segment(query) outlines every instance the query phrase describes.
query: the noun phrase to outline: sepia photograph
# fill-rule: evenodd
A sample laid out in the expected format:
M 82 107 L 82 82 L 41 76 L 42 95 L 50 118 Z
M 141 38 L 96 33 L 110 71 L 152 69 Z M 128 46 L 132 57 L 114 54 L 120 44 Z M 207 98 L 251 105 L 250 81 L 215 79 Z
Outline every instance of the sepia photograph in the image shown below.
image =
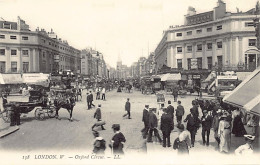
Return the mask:
M 196 164 L 260 164 L 259 128 L 260 119 L 260 2 L 256 0 L 73 0 L 0 0 L 0 165 L 22 164 L 27 165 L 67 165 L 82 164 L 86 165 L 113 164 L 145 164 L 149 165 Z

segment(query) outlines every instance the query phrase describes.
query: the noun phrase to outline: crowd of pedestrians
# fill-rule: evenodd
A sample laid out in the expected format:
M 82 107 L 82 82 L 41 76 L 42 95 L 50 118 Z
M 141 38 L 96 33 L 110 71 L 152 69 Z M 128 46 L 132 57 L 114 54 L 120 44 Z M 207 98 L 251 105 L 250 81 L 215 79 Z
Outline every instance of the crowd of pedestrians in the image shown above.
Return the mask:
M 141 130 L 143 138 L 149 143 L 156 141 L 162 145 L 162 147 L 171 147 L 171 135 L 174 128 L 174 110 L 176 115 L 177 125 L 176 123 L 179 133 L 178 137 L 174 137 L 173 148 L 178 150 L 178 153 L 189 153 L 188 149 L 195 146 L 196 138 L 198 130 L 201 129 L 202 145 L 209 146 L 210 142 L 210 134 L 212 130 L 217 143 L 216 147 L 219 151 L 221 153 L 227 154 L 231 152 L 231 134 L 235 134 L 233 135 L 239 137 L 245 136 L 246 140 L 246 144 L 236 151 L 236 153 L 242 153 L 240 150 L 247 148 L 249 150 L 253 150 L 252 146 L 252 142 L 256 135 L 253 130 L 253 135 L 248 135 L 244 127 L 242 120 L 243 116 L 241 110 L 237 109 L 224 109 L 218 104 L 210 109 L 207 109 L 207 106 L 199 105 L 197 100 L 192 100 L 192 106 L 190 109 L 190 111 L 183 121 L 183 116 L 185 113 L 184 107 L 181 105 L 181 101 L 179 99 L 178 104 L 175 111 L 169 100 L 168 103 L 168 107 L 161 106 L 161 109 L 157 110 L 156 108 L 149 108 L 149 105 L 145 105 L 143 112 L 142 120 L 144 124 L 144 128 Z M 201 118 L 199 115 L 199 108 L 202 112 Z M 254 120 L 258 120 L 256 116 L 254 116 Z M 161 130 L 161 134 L 159 133 L 159 129 Z

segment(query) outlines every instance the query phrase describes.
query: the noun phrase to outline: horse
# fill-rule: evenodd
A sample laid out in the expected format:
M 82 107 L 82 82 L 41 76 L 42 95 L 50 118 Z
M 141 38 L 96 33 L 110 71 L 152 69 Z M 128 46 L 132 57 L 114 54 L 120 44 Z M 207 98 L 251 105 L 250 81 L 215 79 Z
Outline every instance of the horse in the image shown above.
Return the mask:
M 70 116 L 69 120 L 72 121 L 73 121 L 72 118 L 73 109 L 75 105 L 76 100 L 75 97 L 76 96 L 72 96 L 68 97 L 65 101 L 64 99 L 59 99 L 55 98 L 54 103 L 55 108 L 56 112 L 56 115 L 55 115 L 58 120 L 59 118 L 59 116 L 58 111 L 62 108 L 67 109 L 70 115 Z

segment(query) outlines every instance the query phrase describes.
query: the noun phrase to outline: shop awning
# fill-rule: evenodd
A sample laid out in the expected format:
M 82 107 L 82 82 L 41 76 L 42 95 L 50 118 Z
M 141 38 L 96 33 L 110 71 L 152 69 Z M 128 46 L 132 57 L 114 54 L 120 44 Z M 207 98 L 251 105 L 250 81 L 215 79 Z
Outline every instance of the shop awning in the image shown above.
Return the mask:
M 22 84 L 23 82 L 23 78 L 22 80 L 21 74 L 0 74 L 0 84 Z
M 251 112 L 252 113 L 260 116 L 260 67 L 259 67 L 250 75 L 237 87 L 229 94 L 224 97 L 223 100 L 225 102 L 237 107 L 239 107 Z
M 161 75 L 161 81 L 177 81 L 181 80 L 181 74 L 180 73 L 176 74 L 172 74 L 169 73 Z
M 27 84 L 39 85 L 47 87 L 49 86 L 49 74 L 37 73 L 26 73 L 24 74 L 23 75 L 23 82 Z

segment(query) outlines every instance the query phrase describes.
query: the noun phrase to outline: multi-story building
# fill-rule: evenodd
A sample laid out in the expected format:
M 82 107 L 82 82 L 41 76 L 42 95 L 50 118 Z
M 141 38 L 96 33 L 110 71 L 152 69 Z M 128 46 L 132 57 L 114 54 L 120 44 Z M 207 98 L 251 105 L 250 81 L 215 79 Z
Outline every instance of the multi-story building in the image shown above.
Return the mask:
M 92 67 L 92 58 L 91 49 L 85 49 L 81 51 L 81 74 L 91 77 L 89 76 L 93 76 Z
M 154 71 L 154 63 L 155 65 L 154 58 L 154 53 L 150 53 L 149 57 L 146 59 L 144 64 L 145 66 L 145 74 L 147 74 L 148 75 L 153 73 Z
M 241 68 L 253 70 L 260 64 L 260 54 L 256 46 L 256 34 L 254 26 L 254 20 L 256 17 L 260 17 L 259 13 L 256 13 L 254 8 L 246 12 L 240 12 L 239 9 L 236 13 L 226 12 L 226 5 L 222 0 L 218 0 L 217 7 L 210 11 L 197 14 L 194 8 L 189 7 L 187 16 L 185 14 L 185 21 L 184 25 L 175 27 L 171 26 L 168 30 L 166 30 L 159 44 L 155 50 L 155 54 L 156 70 L 160 69 L 164 65 L 173 68 L 177 68 L 186 70 L 195 69 L 201 69 L 224 68 L 229 68 L 236 69 Z
M 146 59 L 145 57 L 140 57 L 138 61 L 138 68 L 139 74 L 137 75 L 142 76 L 146 75 L 145 67 L 145 63 Z
M 80 51 L 72 47 L 65 41 L 63 41 L 52 31 L 48 33 L 43 29 L 39 30 L 37 27 L 36 31 L 30 31 L 29 26 L 25 22 L 18 17 L 18 22 L 0 21 L 0 72 L 5 73 L 14 73 L 37 72 L 50 73 L 56 71 L 70 70 L 75 73 L 80 73 L 80 69 L 81 62 L 80 55 Z

